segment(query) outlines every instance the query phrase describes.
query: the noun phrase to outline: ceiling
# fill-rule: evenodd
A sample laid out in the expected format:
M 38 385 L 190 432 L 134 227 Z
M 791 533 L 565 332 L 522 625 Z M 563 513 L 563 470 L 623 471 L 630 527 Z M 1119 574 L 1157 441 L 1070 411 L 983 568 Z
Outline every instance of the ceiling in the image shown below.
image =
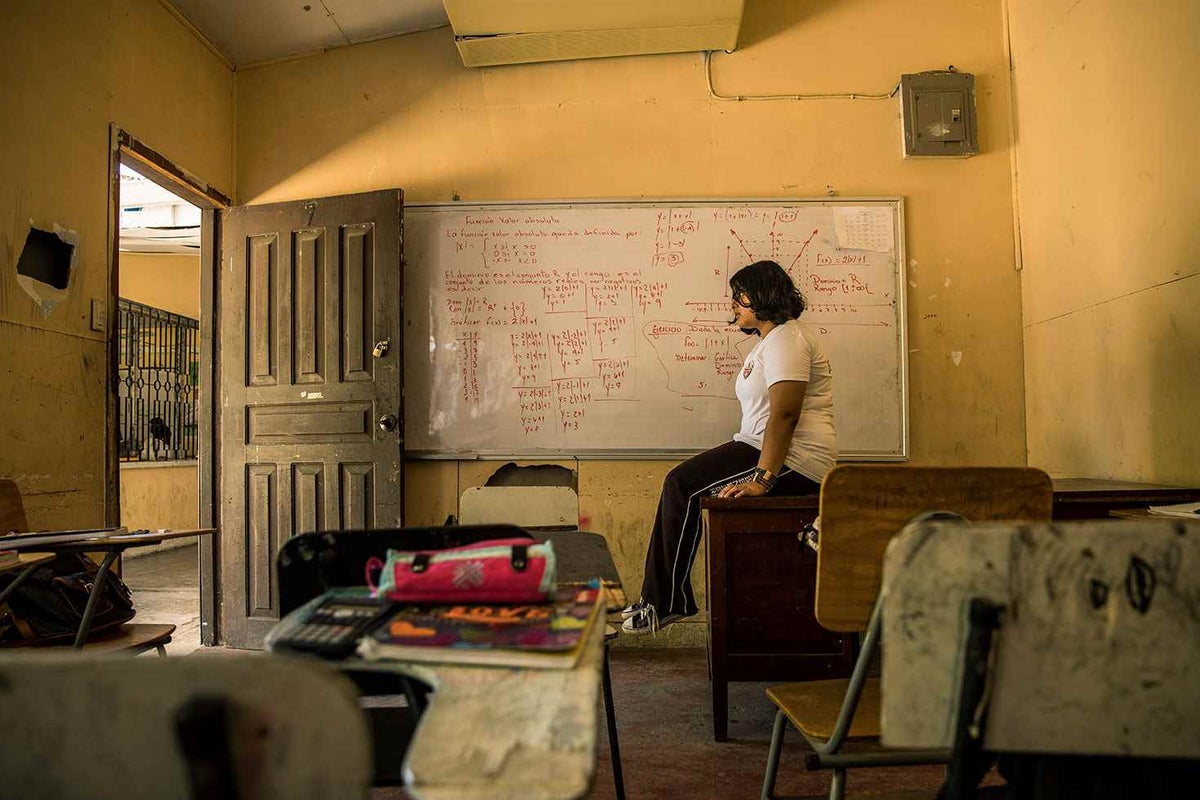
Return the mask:
M 200 256 L 200 210 L 142 176 L 122 163 L 120 167 L 120 203 L 121 207 L 119 248 L 122 252 L 190 254 Z
M 442 0 L 251 0 L 163 0 L 171 5 L 215 46 L 235 68 L 449 25 Z

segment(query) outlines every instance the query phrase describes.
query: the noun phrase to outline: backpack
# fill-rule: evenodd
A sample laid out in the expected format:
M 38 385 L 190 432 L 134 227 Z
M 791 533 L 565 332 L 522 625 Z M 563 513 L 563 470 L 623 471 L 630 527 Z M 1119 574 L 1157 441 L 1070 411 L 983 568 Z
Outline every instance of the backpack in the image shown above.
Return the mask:
M 38 567 L 0 606 L 0 646 L 40 645 L 74 641 L 90 594 L 98 572 L 98 565 L 82 553 L 58 553 L 55 558 Z M 116 627 L 132 619 L 135 615 L 131 589 L 111 570 L 107 575 L 96 603 L 89 635 Z M 19 574 L 10 572 L 0 576 L 0 591 L 6 589 Z

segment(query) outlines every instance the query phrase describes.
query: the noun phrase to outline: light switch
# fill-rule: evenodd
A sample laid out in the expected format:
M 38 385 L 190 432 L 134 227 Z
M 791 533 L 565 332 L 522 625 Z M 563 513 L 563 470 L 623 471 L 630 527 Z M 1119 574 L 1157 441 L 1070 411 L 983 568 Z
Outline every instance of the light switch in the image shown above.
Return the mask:
M 91 330 L 102 332 L 106 330 L 107 324 L 107 306 L 104 300 L 93 298 L 91 301 Z

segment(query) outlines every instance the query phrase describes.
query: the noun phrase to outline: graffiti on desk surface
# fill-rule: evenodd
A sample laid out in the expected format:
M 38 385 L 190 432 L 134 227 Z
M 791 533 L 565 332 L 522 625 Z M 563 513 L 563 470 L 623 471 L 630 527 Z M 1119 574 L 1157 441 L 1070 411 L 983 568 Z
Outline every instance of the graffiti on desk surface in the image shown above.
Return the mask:
M 1157 576 L 1155 568 L 1134 554 L 1130 559 L 1123 581 L 1125 596 L 1131 608 L 1143 615 L 1149 611 L 1157 584 Z M 1093 609 L 1103 609 L 1108 603 L 1110 588 L 1107 582 L 1098 578 L 1090 578 L 1089 583 L 1089 597 Z
M 1068 526 L 1022 527 L 1013 538 L 1010 580 L 1010 613 L 1023 619 L 1023 635 L 1031 642 L 1048 646 L 1060 637 L 1084 638 L 1098 646 L 1123 635 L 1121 629 L 1145 628 L 1156 630 L 1163 625 L 1175 626 L 1181 618 L 1200 624 L 1200 584 L 1186 564 L 1194 562 L 1198 546 L 1194 536 L 1200 529 L 1181 524 L 1171 533 L 1159 529 L 1138 537 L 1133 526 L 1125 537 L 1099 537 L 1089 540 L 1063 535 Z

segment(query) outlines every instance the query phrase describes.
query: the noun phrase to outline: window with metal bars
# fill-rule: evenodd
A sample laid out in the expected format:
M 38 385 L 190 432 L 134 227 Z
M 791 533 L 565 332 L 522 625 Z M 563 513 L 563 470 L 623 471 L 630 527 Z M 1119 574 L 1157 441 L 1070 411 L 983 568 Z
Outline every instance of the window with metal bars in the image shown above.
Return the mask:
M 124 299 L 119 299 L 119 330 L 118 401 L 120 410 L 119 425 L 119 458 L 123 461 L 154 461 L 195 459 L 197 450 L 196 408 L 199 373 L 199 340 L 197 320 Z

